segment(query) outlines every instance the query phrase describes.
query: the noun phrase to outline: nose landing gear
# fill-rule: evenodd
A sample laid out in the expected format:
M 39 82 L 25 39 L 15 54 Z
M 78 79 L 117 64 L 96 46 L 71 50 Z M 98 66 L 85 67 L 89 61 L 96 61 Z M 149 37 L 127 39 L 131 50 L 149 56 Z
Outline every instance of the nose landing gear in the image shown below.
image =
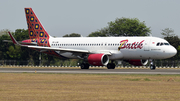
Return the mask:
M 154 65 L 154 60 L 149 60 L 151 61 L 150 65 L 150 69 L 153 70 L 157 69 L 156 68 L 155 63 Z

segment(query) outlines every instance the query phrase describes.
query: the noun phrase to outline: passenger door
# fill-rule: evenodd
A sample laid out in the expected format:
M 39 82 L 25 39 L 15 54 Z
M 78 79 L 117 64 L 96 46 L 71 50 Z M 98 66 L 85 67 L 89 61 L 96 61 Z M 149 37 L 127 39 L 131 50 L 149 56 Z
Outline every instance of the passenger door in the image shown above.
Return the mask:
M 151 40 L 150 39 L 146 39 L 145 42 L 144 47 L 144 51 L 150 51 L 150 48 L 149 50 L 150 46 L 149 48 L 150 42 Z

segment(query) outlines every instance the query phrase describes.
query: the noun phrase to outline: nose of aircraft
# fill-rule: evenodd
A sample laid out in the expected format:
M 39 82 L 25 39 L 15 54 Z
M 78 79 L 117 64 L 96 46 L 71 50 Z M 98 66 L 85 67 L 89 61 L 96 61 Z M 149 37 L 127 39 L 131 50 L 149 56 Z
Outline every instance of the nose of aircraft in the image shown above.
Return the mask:
M 170 49 L 169 47 L 169 52 L 168 52 L 171 58 L 172 57 L 175 55 L 176 55 L 177 52 L 176 47 L 175 49 L 172 45 Z

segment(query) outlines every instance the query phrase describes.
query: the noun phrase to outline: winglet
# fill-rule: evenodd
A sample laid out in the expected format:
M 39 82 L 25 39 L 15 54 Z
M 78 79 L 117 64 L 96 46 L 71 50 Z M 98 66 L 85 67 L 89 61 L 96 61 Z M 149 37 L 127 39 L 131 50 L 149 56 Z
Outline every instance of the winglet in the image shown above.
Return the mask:
M 11 39 L 15 45 L 20 45 L 12 35 L 10 32 L 8 32 L 11 38 Z

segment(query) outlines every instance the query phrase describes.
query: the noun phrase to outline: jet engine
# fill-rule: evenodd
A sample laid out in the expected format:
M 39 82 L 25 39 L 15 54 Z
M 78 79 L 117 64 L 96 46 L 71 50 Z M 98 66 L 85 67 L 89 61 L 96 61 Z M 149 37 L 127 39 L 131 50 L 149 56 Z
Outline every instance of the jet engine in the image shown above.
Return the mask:
M 107 65 L 109 61 L 109 57 L 107 55 L 103 54 L 89 54 L 88 59 L 88 63 L 95 66 L 102 66 Z
M 139 60 L 133 59 L 132 59 L 128 61 L 129 63 L 130 64 L 136 66 L 143 66 L 147 64 L 148 62 L 148 60 L 143 60 L 137 59 Z

